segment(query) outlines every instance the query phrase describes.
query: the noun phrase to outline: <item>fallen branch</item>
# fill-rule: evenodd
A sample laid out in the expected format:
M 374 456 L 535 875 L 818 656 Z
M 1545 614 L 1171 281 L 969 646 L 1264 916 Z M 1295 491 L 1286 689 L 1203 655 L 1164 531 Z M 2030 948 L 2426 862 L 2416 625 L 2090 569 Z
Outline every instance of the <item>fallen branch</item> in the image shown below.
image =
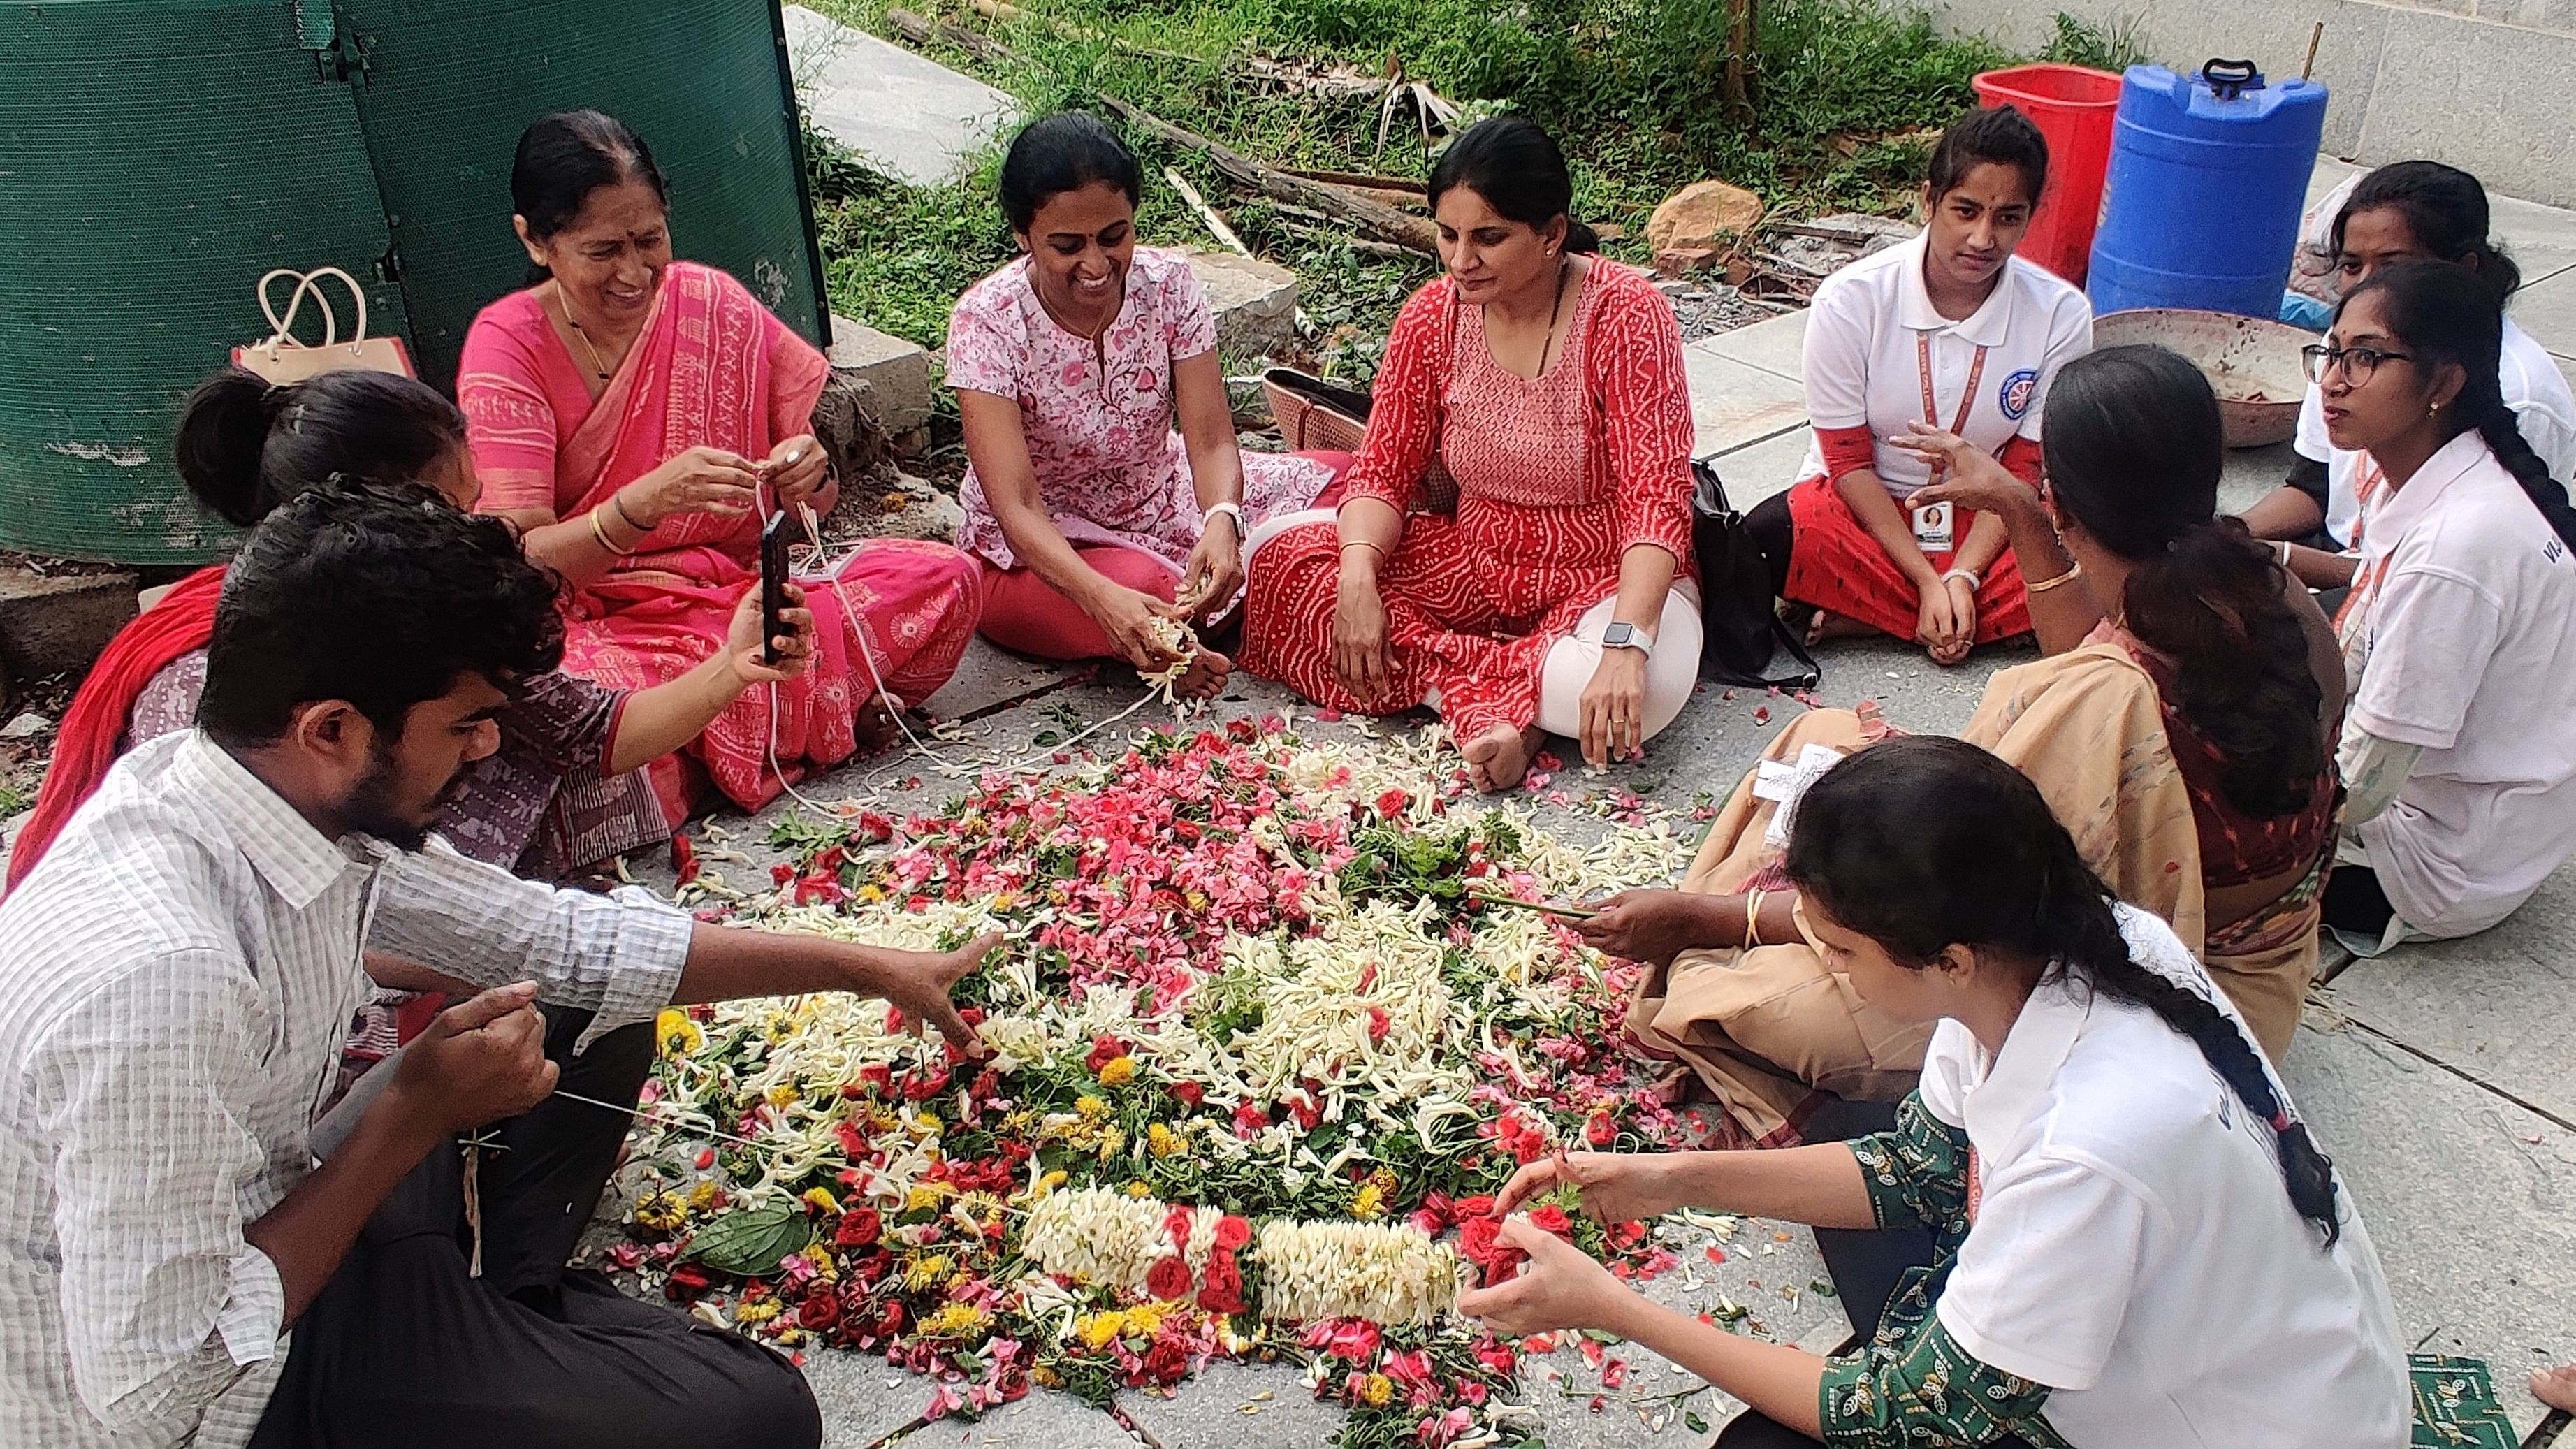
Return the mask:
M 1221 213 L 1217 212 L 1177 168 L 1166 166 L 1163 170 L 1163 177 L 1193 210 L 1219 242 L 1240 255 L 1251 258 L 1254 254 L 1229 225 Z
M 903 38 L 917 46 L 946 43 L 982 59 L 1015 63 L 1020 58 L 1005 45 L 964 27 L 945 22 L 934 24 L 917 14 L 900 8 L 885 11 L 885 23 Z
M 1290 169 L 1285 169 L 1287 174 L 1327 184 L 1366 191 L 1381 191 L 1407 193 L 1418 202 L 1427 197 L 1427 185 L 1423 182 L 1386 176 L 1325 170 Z
M 1099 98 L 1116 116 L 1166 142 L 1203 153 L 1229 179 L 1278 199 L 1308 206 L 1355 224 L 1380 237 L 1427 255 L 1437 255 L 1434 229 L 1428 221 L 1320 183 L 1301 178 L 1251 160 L 1221 144 L 1174 125 L 1104 92 Z

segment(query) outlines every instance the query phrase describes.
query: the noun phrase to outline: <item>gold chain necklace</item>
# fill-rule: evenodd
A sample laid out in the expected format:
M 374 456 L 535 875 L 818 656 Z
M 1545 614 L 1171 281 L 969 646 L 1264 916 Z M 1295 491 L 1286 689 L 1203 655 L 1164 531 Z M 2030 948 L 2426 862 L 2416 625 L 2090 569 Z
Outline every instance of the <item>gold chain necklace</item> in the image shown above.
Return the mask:
M 563 310 L 566 322 L 589 356 L 596 377 L 604 383 L 613 375 L 586 330 L 573 314 L 569 300 L 558 285 L 558 301 Z

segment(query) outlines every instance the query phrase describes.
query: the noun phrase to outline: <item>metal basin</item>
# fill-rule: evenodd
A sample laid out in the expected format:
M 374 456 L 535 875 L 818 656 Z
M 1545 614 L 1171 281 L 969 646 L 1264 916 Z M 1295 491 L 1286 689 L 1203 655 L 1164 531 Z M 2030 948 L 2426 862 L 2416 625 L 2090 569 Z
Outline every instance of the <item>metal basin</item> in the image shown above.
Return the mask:
M 2152 344 L 2168 347 L 2194 362 L 2206 375 L 2219 399 L 2225 445 L 2231 448 L 2258 447 L 2291 439 L 2306 386 L 2300 350 L 2316 340 L 2315 335 L 2277 320 L 2189 309 L 2134 309 L 2102 315 L 2094 324 L 2095 345 Z

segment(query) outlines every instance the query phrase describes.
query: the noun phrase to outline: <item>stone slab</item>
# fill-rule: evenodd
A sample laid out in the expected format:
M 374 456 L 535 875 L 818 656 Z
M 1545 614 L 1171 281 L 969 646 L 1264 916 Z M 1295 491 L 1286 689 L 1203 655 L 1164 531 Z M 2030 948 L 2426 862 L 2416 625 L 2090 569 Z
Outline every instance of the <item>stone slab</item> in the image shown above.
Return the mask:
M 2565 274 L 2576 267 L 2576 211 L 2494 193 L 2490 198 L 2490 231 L 2520 268 L 2525 286 Z M 2501 181 L 2494 183 L 2499 191 L 2508 184 Z
M 1185 253 L 1195 276 L 1207 292 L 1215 314 L 1219 350 L 1222 356 L 1268 356 L 1286 351 L 1296 340 L 1297 280 L 1293 271 L 1278 264 L 1232 253 L 1190 248 Z
M 790 5 L 783 10 L 795 87 L 811 125 L 890 174 L 921 187 L 945 182 L 995 138 L 1018 110 L 1009 95 L 910 51 L 803 7 Z
M 1063 1394 L 1039 1391 L 1015 1404 L 1005 1405 L 974 1421 L 945 1420 L 925 1425 L 888 1442 L 909 1449 L 1134 1449 L 1143 1442 L 1108 1414 Z
M 2334 1030 L 2325 1014 L 2312 1010 L 2292 1049 L 2285 1073 L 2294 1098 L 2343 1177 L 2371 1233 L 2391 1286 L 2401 1335 L 2409 1346 L 2482 1358 L 2491 1364 L 2500 1396 L 2519 1430 L 2528 1431 L 2543 1415 L 2524 1384 L 2530 1368 L 2576 1358 L 2576 1354 L 2576 1134 L 2356 1028 Z
M 1802 424 L 1762 440 L 1719 453 L 1712 461 L 1725 486 L 1729 501 L 1739 510 L 1747 510 L 1776 494 L 1786 492 L 1800 480 L 1810 440 L 1810 430 Z
M 1694 347 L 1803 383 L 1802 364 L 1804 334 L 1808 313 L 1801 309 L 1700 340 Z
M 1302 1369 L 1287 1362 L 1259 1365 L 1212 1361 L 1200 1375 L 1168 1392 L 1127 1392 L 1118 1396 L 1118 1409 L 1158 1449 L 1239 1449 L 1246 1445 L 1323 1445 L 1341 1428 L 1347 1416 L 1337 1405 L 1318 1401 L 1305 1382 Z
M 2228 450 L 2219 487 L 2218 507 L 2223 514 L 2240 513 L 2276 489 L 2288 474 L 2295 458 L 2295 451 L 2288 442 L 2263 447 Z
M 933 1391 L 929 1379 L 890 1367 L 879 1357 L 841 1351 L 808 1352 L 802 1366 L 821 1413 L 825 1449 L 869 1449 L 918 1424 Z
M 2514 320 L 2560 360 L 2564 372 L 2576 373 L 2576 270 L 2571 270 L 2525 288 L 2516 295 L 2510 310 Z
M 2576 202 L 2576 113 L 2559 103 L 2533 104 L 2542 95 L 2564 95 L 2567 75 L 2576 64 L 2576 34 L 2514 28 L 2397 8 L 2380 8 L 2384 53 L 2368 93 L 2368 108 L 2354 155 L 2368 162 L 2424 155 L 2468 170 L 2497 192 L 2557 202 Z
M 135 576 L 127 572 L 42 575 L 22 568 L 0 568 L 0 660 L 11 679 L 24 686 L 57 674 L 85 672 L 109 639 L 138 613 Z
M 978 635 L 970 644 L 951 680 L 925 702 L 922 709 L 936 720 L 951 720 L 977 716 L 1040 694 L 1084 674 L 1091 666 L 1033 659 L 1001 649 Z
M 2576 936 L 2576 867 L 2562 868 L 2516 913 L 2491 931 L 2459 941 L 2408 944 L 2382 957 L 2354 962 L 2323 994 L 2333 1008 L 2566 1121 L 2576 1121 L 2576 1082 L 2569 1077 L 2569 1063 L 2576 1063 L 2576 964 L 2567 947 Z
M 1800 427 L 1805 421 L 1804 388 L 1797 380 L 1740 362 L 1711 348 L 1724 334 L 1684 347 L 1695 432 L 1694 456 L 1720 453 Z
M 827 356 L 835 375 L 864 381 L 871 390 L 879 426 L 890 435 L 899 436 L 926 427 L 933 412 L 933 394 L 928 351 L 913 343 L 881 332 L 856 321 L 835 315 L 831 320 L 833 342 Z

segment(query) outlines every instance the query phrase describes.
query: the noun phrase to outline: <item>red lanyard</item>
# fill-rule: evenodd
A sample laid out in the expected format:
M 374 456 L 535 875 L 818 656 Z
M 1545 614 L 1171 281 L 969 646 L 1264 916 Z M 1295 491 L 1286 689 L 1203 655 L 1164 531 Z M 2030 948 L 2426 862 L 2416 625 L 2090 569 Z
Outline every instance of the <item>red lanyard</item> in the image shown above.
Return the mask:
M 2369 521 L 2375 507 L 2389 491 L 2384 470 L 2365 452 L 2364 465 L 2356 482 L 2357 511 L 2350 546 L 2355 553 L 2361 552 Z M 2365 558 L 2358 568 L 2345 600 L 2334 621 L 2339 635 L 2349 620 L 2354 620 L 2383 577 L 2393 556 L 2393 551 L 2374 559 Z
M 1925 426 L 1940 427 L 1933 377 L 1929 331 L 1918 331 L 1918 366 Z M 1970 369 L 1955 418 L 1947 431 L 1964 439 L 1964 429 L 1971 411 L 1988 353 L 1987 346 L 1979 345 L 1975 349 Z M 1937 482 L 1945 468 L 1936 461 L 1930 468 L 1931 478 Z

